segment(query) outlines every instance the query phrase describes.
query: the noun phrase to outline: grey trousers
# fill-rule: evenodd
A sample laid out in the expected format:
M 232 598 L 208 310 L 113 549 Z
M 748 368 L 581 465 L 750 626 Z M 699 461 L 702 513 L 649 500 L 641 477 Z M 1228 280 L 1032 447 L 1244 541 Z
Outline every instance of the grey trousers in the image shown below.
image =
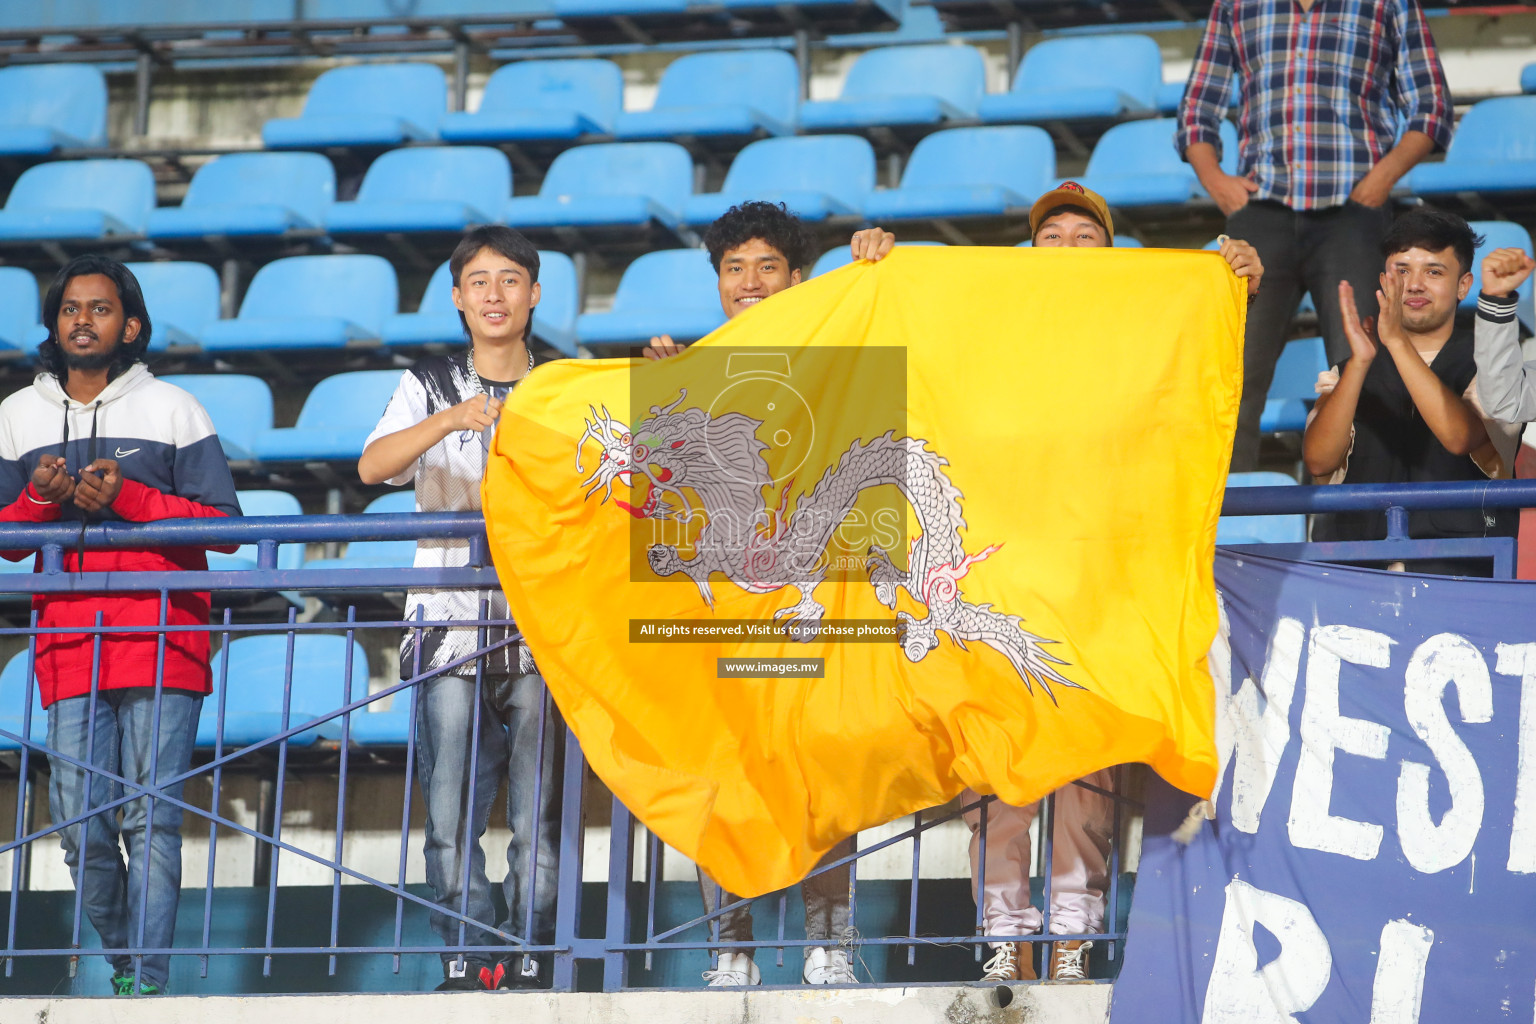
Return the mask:
M 805 910 L 805 932 L 807 939 L 826 940 L 829 945 L 837 943 L 851 923 L 851 893 L 852 863 L 834 869 L 812 874 L 800 883 Z M 729 942 L 753 941 L 754 935 L 750 904 L 742 903 L 718 916 L 719 940 Z M 724 891 L 699 867 L 697 871 L 706 914 L 739 901 L 741 897 Z M 851 835 L 825 854 L 816 867 L 850 856 L 857 851 L 855 838 Z M 747 947 L 715 952 L 753 953 Z

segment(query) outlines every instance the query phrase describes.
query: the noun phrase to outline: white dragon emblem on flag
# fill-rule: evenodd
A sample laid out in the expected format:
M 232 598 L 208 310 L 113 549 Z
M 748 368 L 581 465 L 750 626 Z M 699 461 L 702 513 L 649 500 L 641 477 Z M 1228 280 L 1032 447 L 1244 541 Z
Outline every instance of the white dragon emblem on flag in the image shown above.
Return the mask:
M 1055 668 L 1067 664 L 1044 649 L 1051 641 L 1024 630 L 1022 617 L 964 600 L 958 582 L 1002 545 L 990 545 L 974 555 L 964 551 L 962 495 L 944 470 L 949 461 L 929 449 L 925 440 L 886 433 L 869 441 L 855 440 L 809 492 L 800 494 L 787 518 L 793 480 L 786 481 L 776 510 L 765 507 L 763 490 L 774 483 L 757 432 L 763 423 L 737 411 L 715 416 L 697 407 L 679 408 L 688 393 L 684 389 L 670 406 L 651 406 L 650 417 L 633 429 L 594 407 L 577 446 L 576 471 L 583 474 L 582 453 L 589 440 L 601 446 L 599 462 L 582 484 L 635 518 L 686 521 L 707 517 L 687 558 L 672 544 L 653 544 L 648 551 L 649 566 L 661 577 L 684 574 L 696 584 L 706 604 L 714 606 L 710 578 L 716 571 L 750 593 L 770 593 L 790 586 L 799 591 L 799 602 L 779 609 L 773 616 L 795 640 L 815 640 L 826 608 L 814 598 L 829 569 L 824 553 L 862 491 L 885 485 L 895 486 L 914 510 L 922 532 L 911 541 L 907 571 L 900 570 L 878 545 L 870 546 L 863 565 L 879 602 L 895 610 L 899 589 L 927 608 L 925 617 L 897 612 L 898 636 L 905 656 L 915 664 L 938 647 L 941 632 L 965 651 L 967 642 L 985 643 L 1007 658 L 1031 692 L 1035 682 L 1054 700 L 1052 684 L 1081 688 Z M 644 500 L 638 505 L 613 497 L 614 482 L 630 489 L 643 485 Z

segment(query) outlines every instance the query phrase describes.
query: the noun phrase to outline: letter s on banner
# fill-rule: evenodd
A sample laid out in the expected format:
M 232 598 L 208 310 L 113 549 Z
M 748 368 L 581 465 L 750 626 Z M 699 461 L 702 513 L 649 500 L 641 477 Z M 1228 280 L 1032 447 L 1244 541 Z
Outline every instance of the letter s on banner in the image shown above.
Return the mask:
M 1226 886 L 1226 901 L 1212 970 L 1205 994 L 1202 1024 L 1295 1024 L 1295 1013 L 1309 1009 L 1323 993 L 1331 977 L 1332 961 L 1330 945 L 1308 908 L 1300 902 L 1258 888 L 1236 878 Z M 1280 955 L 1259 969 L 1258 954 L 1253 938 L 1254 924 L 1261 924 L 1280 942 Z
M 1446 774 L 1452 804 L 1437 826 L 1429 808 L 1430 765 L 1403 760 L 1397 787 L 1397 822 L 1400 842 L 1408 862 L 1420 872 L 1433 873 L 1458 865 L 1472 851 L 1483 820 L 1485 797 L 1477 762 L 1450 723 L 1443 703 L 1447 685 L 1455 683 L 1463 722 L 1484 723 L 1492 719 L 1492 688 L 1487 666 L 1480 652 L 1466 638 L 1443 632 L 1424 641 L 1413 654 L 1406 671 L 1405 706 L 1407 720 Z
M 1390 734 L 1389 726 L 1339 714 L 1339 676 L 1342 662 L 1377 668 L 1389 667 L 1391 638 L 1377 631 L 1342 625 L 1314 626 L 1311 634 L 1306 677 L 1306 692 L 1300 723 L 1302 746 L 1295 774 L 1288 829 L 1292 845 L 1371 861 L 1378 853 L 1384 827 L 1328 813 L 1333 785 L 1335 750 L 1379 760 L 1386 756 Z

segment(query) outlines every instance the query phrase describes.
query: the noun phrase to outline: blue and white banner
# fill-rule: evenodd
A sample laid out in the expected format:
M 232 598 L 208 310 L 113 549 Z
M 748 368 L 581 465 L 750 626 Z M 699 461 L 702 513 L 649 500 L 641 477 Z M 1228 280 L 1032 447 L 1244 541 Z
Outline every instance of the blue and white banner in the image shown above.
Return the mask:
M 1536 582 L 1454 580 L 1224 554 L 1216 562 L 1224 619 L 1210 662 L 1218 690 L 1218 744 L 1222 757 L 1214 821 L 1205 821 L 1188 846 L 1172 839 L 1193 799 L 1153 779 L 1124 965 L 1113 995 L 1112 1024 L 1330 1022 L 1361 1024 L 1532 1020 L 1536 1010 Z

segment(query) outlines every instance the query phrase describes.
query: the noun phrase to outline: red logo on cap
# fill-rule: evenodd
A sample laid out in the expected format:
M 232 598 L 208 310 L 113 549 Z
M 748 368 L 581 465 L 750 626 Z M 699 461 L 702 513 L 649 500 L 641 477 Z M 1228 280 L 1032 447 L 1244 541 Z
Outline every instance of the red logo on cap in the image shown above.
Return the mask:
M 1059 190 L 1070 191 L 1082 193 L 1086 191 L 1083 187 L 1075 182 L 1070 181 L 1066 181 L 1059 186 Z

